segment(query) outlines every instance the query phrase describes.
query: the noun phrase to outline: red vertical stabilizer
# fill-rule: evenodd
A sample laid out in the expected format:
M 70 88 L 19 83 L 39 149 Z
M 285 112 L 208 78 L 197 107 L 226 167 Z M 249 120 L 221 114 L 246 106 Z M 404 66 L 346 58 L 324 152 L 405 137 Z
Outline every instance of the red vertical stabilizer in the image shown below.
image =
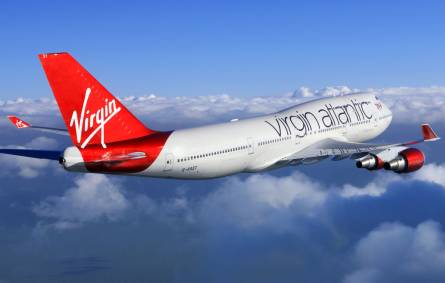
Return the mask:
M 89 145 L 99 145 L 103 148 L 107 148 L 107 144 L 131 139 L 135 139 L 155 133 L 155 131 L 145 127 L 134 115 L 129 112 L 121 102 L 117 99 L 68 53 L 50 53 L 38 55 L 59 107 L 64 120 L 73 142 L 77 147 L 85 148 Z

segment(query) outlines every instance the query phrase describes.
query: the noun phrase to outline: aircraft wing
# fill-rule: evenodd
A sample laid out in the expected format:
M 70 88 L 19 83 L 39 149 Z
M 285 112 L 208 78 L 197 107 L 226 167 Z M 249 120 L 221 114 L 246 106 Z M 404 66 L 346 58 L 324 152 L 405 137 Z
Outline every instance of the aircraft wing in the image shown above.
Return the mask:
M 0 153 L 5 154 L 20 156 L 35 158 L 41 159 L 58 160 L 63 153 L 62 151 L 37 150 L 29 149 L 10 149 L 0 148 Z
M 32 125 L 17 117 L 10 115 L 12 116 L 8 116 L 8 118 L 11 122 L 14 125 L 19 129 L 33 129 L 45 132 L 48 132 L 56 134 L 69 136 L 68 130 L 64 129 L 47 127 L 36 126 Z
M 386 144 L 357 143 L 330 139 L 326 139 L 309 146 L 306 148 L 295 153 L 285 157 L 278 161 L 278 163 L 302 164 L 309 164 L 331 157 L 335 160 L 341 160 L 346 158 L 357 159 L 365 156 L 370 153 L 377 154 L 391 148 L 396 148 L 403 150 L 409 146 L 423 142 L 435 141 L 440 139 L 428 124 L 421 125 L 423 138 L 421 139 L 402 143 Z

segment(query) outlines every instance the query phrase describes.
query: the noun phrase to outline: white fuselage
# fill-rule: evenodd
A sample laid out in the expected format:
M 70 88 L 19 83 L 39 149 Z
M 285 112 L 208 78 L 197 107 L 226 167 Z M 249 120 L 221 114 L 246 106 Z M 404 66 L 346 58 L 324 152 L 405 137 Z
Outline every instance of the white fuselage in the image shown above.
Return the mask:
M 374 138 L 382 133 L 390 124 L 392 117 L 390 110 L 372 94 L 356 94 L 343 96 L 319 99 L 301 104 L 273 114 L 242 120 L 174 131 L 168 139 L 156 161 L 145 171 L 135 174 L 154 177 L 196 179 L 221 177 L 242 172 L 257 172 L 280 167 L 277 163 L 281 159 L 301 151 L 315 143 L 328 138 L 352 142 L 363 142 Z

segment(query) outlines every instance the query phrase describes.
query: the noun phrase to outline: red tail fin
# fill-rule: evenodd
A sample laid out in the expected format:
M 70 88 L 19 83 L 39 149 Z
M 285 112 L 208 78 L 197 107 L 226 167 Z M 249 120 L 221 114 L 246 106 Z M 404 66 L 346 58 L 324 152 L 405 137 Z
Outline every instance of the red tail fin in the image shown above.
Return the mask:
M 38 55 L 69 132 L 72 140 L 75 145 L 84 148 L 88 145 L 101 144 L 103 148 L 106 148 L 108 143 L 137 138 L 154 133 L 154 131 L 147 128 L 133 115 L 85 69 L 68 53 L 51 53 Z

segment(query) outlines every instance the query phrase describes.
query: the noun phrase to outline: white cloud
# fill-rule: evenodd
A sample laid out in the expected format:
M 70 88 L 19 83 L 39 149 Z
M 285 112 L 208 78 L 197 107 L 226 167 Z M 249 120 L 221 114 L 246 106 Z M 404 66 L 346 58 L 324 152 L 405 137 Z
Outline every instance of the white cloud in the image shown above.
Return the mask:
M 127 107 L 137 115 L 164 124 L 184 127 L 196 124 L 220 121 L 227 121 L 233 118 L 243 118 L 275 112 L 314 98 L 350 94 L 350 93 L 367 92 L 380 96 L 394 112 L 394 121 L 398 123 L 443 122 L 444 118 L 442 114 L 445 110 L 445 87 L 440 86 L 422 87 L 406 87 L 358 89 L 345 86 L 329 86 L 324 88 L 312 90 L 307 87 L 300 87 L 295 91 L 279 95 L 256 97 L 236 97 L 225 94 L 202 96 L 187 96 L 165 97 L 152 94 L 141 96 L 128 96 L 120 98 Z M 19 98 L 19 99 L 0 102 L 0 113 L 23 115 L 27 119 L 32 116 L 30 122 L 42 122 L 42 116 L 58 117 L 57 121 L 52 119 L 46 121 L 51 125 L 62 123 L 55 101 L 47 98 L 41 99 L 35 99 Z M 3 120 L 0 125 L 7 122 Z M 37 116 L 37 121 L 33 119 Z
M 8 114 L 14 114 L 31 115 L 42 114 L 53 113 L 58 110 L 57 104 L 53 98 L 41 98 L 37 99 L 23 98 L 18 98 L 14 100 L 0 101 L 0 108 L 3 113 Z
M 180 190 L 174 197 L 161 200 L 156 200 L 141 194 L 127 194 L 119 185 L 114 183 L 106 175 L 88 174 L 76 180 L 76 185 L 68 190 L 61 196 L 49 197 L 34 207 L 34 211 L 38 216 L 51 220 L 54 227 L 62 229 L 68 227 L 77 227 L 83 223 L 105 219 L 111 221 L 118 219 L 126 212 L 134 212 L 144 214 L 172 224 L 184 221 L 188 223 L 204 223 L 211 224 L 217 222 L 244 228 L 266 227 L 271 226 L 277 228 L 288 229 L 293 226 L 291 219 L 296 217 L 307 218 L 323 217 L 326 200 L 331 199 L 346 199 L 366 197 L 379 197 L 386 193 L 389 187 L 396 182 L 418 180 L 426 182 L 433 182 L 445 187 L 442 179 L 436 173 L 443 177 L 445 170 L 445 166 L 432 164 L 414 174 L 403 179 L 399 175 L 388 173 L 384 175 L 380 174 L 372 181 L 362 187 L 358 187 L 348 184 L 337 187 L 327 188 L 325 184 L 320 183 L 297 171 L 288 176 L 280 177 L 264 174 L 256 174 L 244 179 L 237 177 L 227 178 L 219 188 L 198 199 L 192 199 Z
M 199 206 L 201 211 L 199 215 L 209 222 L 223 219 L 230 224 L 246 228 L 271 225 L 275 227 L 291 224 L 288 220 L 295 216 L 304 217 L 322 217 L 327 199 L 334 199 L 338 198 L 346 200 L 367 197 L 379 198 L 387 192 L 390 186 L 399 182 L 405 183 L 414 181 L 433 182 L 445 188 L 445 165 L 430 164 L 410 175 L 401 176 L 390 172 L 381 172 L 376 175 L 375 179 L 369 182 L 362 187 L 346 184 L 336 187 L 327 188 L 326 184 L 320 183 L 296 171 L 289 176 L 279 177 L 263 174 L 253 175 L 244 180 L 236 177 L 230 178 L 219 188 L 202 200 Z
M 75 181 L 75 186 L 69 189 L 61 196 L 53 196 L 46 199 L 33 207 L 34 214 L 47 219 L 52 227 L 59 229 L 74 228 L 86 222 L 97 221 L 103 219 L 110 221 L 118 220 L 131 205 L 120 188 L 105 175 L 93 174 L 86 174 Z
M 387 187 L 401 179 L 389 179 L 381 183 L 385 190 L 373 195 L 373 189 L 364 194 L 342 195 L 343 186 L 328 189 L 326 185 L 299 172 L 295 172 L 288 176 L 280 177 L 263 174 L 252 175 L 246 178 L 229 177 L 216 187 L 210 187 L 205 195 L 187 195 L 187 189 L 182 186 L 172 195 L 157 198 L 136 193 L 134 187 L 127 189 L 116 183 L 117 179 L 99 175 L 86 175 L 76 180 L 75 185 L 59 196 L 49 197 L 33 207 L 34 211 L 41 220 L 35 232 L 60 231 L 82 227 L 83 224 L 102 221 L 110 222 L 122 219 L 126 221 L 137 221 L 149 231 L 154 227 L 162 227 L 162 231 L 172 231 L 181 235 L 179 247 L 192 247 L 199 255 L 202 251 L 220 254 L 221 249 L 241 247 L 236 259 L 230 257 L 229 261 L 244 271 L 247 267 L 240 263 L 250 259 L 253 251 L 258 254 L 259 261 L 250 261 L 250 268 L 268 268 L 262 259 L 271 256 L 274 267 L 286 265 L 289 269 L 282 271 L 297 277 L 301 270 L 304 281 L 323 282 L 327 280 L 311 280 L 313 262 L 318 262 L 316 270 L 327 274 L 316 278 L 343 278 L 345 283 L 362 282 L 411 282 L 426 282 L 425 276 L 430 275 L 434 278 L 445 278 L 445 234 L 437 223 L 428 221 L 414 227 L 396 223 L 387 223 L 377 227 L 382 220 L 379 214 L 349 205 L 357 198 L 366 198 L 375 204 L 379 204 L 379 197 L 385 194 Z M 394 219 L 406 210 L 395 205 L 386 219 Z M 427 176 L 419 177 L 405 177 L 404 182 L 415 180 L 430 181 L 435 179 Z M 344 205 L 348 210 L 345 215 L 338 216 L 338 205 Z M 227 263 L 227 257 L 209 263 Z M 362 213 L 379 216 L 373 220 Z M 164 239 L 149 240 L 165 244 Z M 337 223 L 351 220 L 352 224 Z M 443 167 L 435 165 L 430 168 Z
M 346 86 L 329 86 L 324 88 L 316 90 L 311 90 L 310 88 L 306 87 L 301 87 L 295 91 L 294 91 L 292 96 L 296 98 L 317 97 L 324 97 L 339 96 L 354 93 L 360 92 L 360 90 L 358 89 L 351 89 L 350 87 Z
M 41 136 L 33 139 L 29 142 L 24 145 L 25 148 L 34 149 L 38 149 L 53 150 L 57 149 L 58 145 L 58 144 L 57 140 L 43 136 Z
M 400 180 L 400 176 L 396 174 L 391 172 L 387 173 L 382 171 L 381 174 L 372 181 L 368 183 L 363 187 L 358 187 L 350 184 L 346 184 L 341 187 L 338 192 L 342 197 L 347 198 L 366 196 L 378 197 L 385 193 L 388 185 L 392 182 Z
M 434 183 L 444 188 L 445 188 L 445 165 L 432 163 L 431 164 L 427 164 L 417 171 L 403 176 L 390 172 L 379 172 L 375 179 L 364 186 L 360 187 L 349 184 L 345 184 L 336 191 L 344 198 L 350 198 L 366 196 L 379 197 L 385 193 L 391 183 L 398 182 L 403 180 L 407 182 L 416 180 L 419 181 Z
M 416 96 L 429 95 L 444 95 L 445 93 L 445 87 L 443 86 L 431 86 L 429 87 L 395 87 L 389 88 L 373 89 L 369 89 L 369 91 L 373 91 L 378 92 L 384 95 L 394 95 L 398 96 L 403 95 L 412 95 Z
M 237 178 L 232 178 L 225 182 L 223 186 L 208 196 L 202 201 L 200 215 L 209 222 L 213 222 L 216 219 L 227 221 L 234 225 L 247 228 L 251 227 L 272 225 L 279 226 L 279 222 L 286 221 L 289 216 L 293 214 L 309 217 L 316 214 L 326 199 L 326 192 L 322 190 L 322 185 L 310 179 L 304 175 L 295 171 L 292 175 L 284 177 L 277 177 L 269 175 L 254 175 L 244 180 Z
M 33 210 L 36 215 L 44 219 L 39 228 L 51 227 L 60 230 L 80 227 L 83 223 L 103 220 L 112 221 L 119 219 L 126 213 L 141 213 L 173 225 L 179 222 L 199 225 L 205 223 L 212 225 L 218 221 L 218 225 L 225 223 L 239 227 L 248 228 L 269 226 L 282 227 L 286 229 L 291 226 L 290 217 L 315 217 L 326 200 L 327 192 L 322 190 L 322 185 L 300 173 L 296 172 L 289 176 L 283 177 L 276 177 L 268 175 L 254 175 L 244 180 L 234 177 L 228 179 L 221 187 L 201 198 L 193 200 L 180 191 L 173 197 L 157 201 L 144 195 L 138 194 L 126 194 L 124 190 L 113 182 L 106 175 L 88 174 L 75 181 L 75 186 L 69 189 L 61 196 L 51 196 L 34 206 Z
M 426 221 L 413 228 L 399 223 L 386 223 L 373 230 L 365 237 L 359 241 L 355 249 L 353 261 L 357 266 L 356 270 L 346 276 L 344 281 L 345 283 L 364 282 L 419 282 L 423 280 L 429 280 L 433 281 L 445 277 L 445 235 L 440 226 L 437 222 L 430 221 Z
M 422 181 L 427 182 L 431 182 L 439 185 L 445 188 L 445 166 L 432 163 L 433 164 L 428 164 L 424 166 L 418 171 L 415 172 L 412 176 L 413 179 Z
M 0 154 L 0 163 L 2 164 L 2 168 L 1 175 L 6 176 L 14 176 L 17 174 L 22 177 L 27 178 L 34 178 L 38 176 L 45 170 L 47 170 L 50 165 L 53 161 L 41 159 L 37 159 L 18 156 L 2 154 Z M 14 146 L 10 145 L 6 146 L 1 146 L 2 148 L 41 149 L 53 149 L 57 148 L 58 144 L 56 140 L 42 136 L 33 139 L 29 142 L 22 146 Z

